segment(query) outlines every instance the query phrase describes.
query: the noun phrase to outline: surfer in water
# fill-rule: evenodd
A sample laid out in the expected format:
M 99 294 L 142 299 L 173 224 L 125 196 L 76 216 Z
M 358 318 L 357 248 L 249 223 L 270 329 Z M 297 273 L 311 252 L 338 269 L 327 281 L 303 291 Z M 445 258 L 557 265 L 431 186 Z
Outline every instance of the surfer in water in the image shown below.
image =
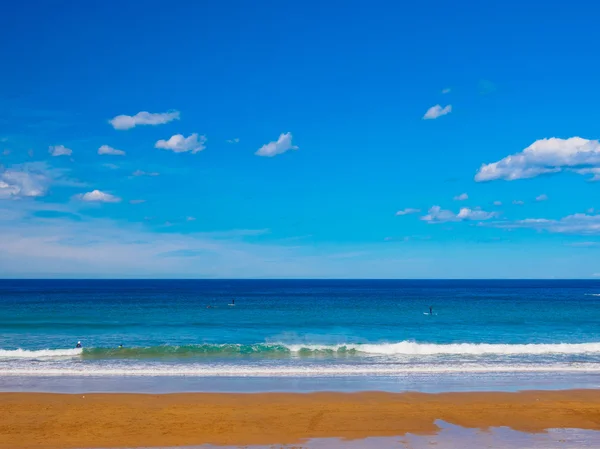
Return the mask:
M 76 348 L 82 348 L 82 345 L 80 341 L 78 341 L 76 345 Z
M 429 306 L 429 314 L 432 315 L 433 315 L 433 310 L 432 306 Z

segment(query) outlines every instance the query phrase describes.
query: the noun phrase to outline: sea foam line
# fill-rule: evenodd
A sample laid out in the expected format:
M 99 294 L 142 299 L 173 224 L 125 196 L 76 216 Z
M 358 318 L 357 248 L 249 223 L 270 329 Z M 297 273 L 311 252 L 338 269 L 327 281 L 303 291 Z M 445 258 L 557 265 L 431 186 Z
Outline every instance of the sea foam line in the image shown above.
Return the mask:
M 0 369 L 0 375 L 5 376 L 50 377 L 58 376 L 105 377 L 117 376 L 136 377 L 158 377 L 162 376 L 181 377 L 317 377 L 340 376 L 399 376 L 415 374 L 523 373 L 600 373 L 600 368 L 598 364 L 583 363 L 576 365 L 540 365 L 536 366 L 526 365 L 497 365 L 447 366 L 443 365 L 425 366 L 353 366 L 349 365 L 331 366 L 283 366 L 277 367 L 235 366 L 214 366 L 146 367 L 120 367 L 110 368 L 96 367 L 74 368 L 10 368 Z
M 4 350 L 0 349 L 0 358 L 23 358 L 27 359 L 44 358 L 67 357 L 73 357 L 80 356 L 83 352 L 83 348 L 75 348 L 71 349 L 55 349 L 33 350 L 15 349 L 17 350 Z

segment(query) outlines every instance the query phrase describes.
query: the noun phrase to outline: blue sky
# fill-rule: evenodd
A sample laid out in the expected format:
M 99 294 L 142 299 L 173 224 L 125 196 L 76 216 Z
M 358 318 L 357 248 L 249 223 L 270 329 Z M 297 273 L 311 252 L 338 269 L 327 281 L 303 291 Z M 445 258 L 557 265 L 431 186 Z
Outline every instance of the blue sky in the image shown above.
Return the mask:
M 589 278 L 600 274 L 600 111 L 597 19 L 600 9 L 591 2 L 461 2 L 274 2 L 81 2 L 12 2 L 0 31 L 0 225 L 0 277 L 308 277 L 363 278 Z

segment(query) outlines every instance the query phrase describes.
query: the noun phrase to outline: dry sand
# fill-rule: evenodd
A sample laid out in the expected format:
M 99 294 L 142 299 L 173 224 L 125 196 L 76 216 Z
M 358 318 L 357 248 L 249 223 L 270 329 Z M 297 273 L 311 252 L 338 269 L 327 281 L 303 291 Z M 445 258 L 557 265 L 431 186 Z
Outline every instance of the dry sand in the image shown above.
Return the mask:
M 398 436 L 407 433 L 435 433 L 437 428 L 433 421 L 439 419 L 468 428 L 507 426 L 520 431 L 539 432 L 549 428 L 575 428 L 600 430 L 600 390 L 573 390 L 554 392 L 422 394 L 412 393 L 397 394 L 372 392 L 357 393 L 261 394 L 209 394 L 199 393 L 154 395 L 132 394 L 88 394 L 84 395 L 12 393 L 0 394 L 0 448 L 44 448 L 157 447 L 210 443 L 216 445 L 283 444 L 299 443 L 308 438 L 334 437 L 352 439 L 381 436 Z

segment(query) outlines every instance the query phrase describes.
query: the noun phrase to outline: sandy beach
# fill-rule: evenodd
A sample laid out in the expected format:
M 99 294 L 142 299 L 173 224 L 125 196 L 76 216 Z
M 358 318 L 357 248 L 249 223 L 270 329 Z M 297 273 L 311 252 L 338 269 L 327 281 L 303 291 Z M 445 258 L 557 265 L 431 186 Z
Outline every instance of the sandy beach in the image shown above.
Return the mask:
M 28 393 L 0 393 L 0 448 L 43 448 L 154 447 L 204 444 L 229 445 L 301 443 L 304 439 L 330 437 L 353 439 L 381 436 L 396 436 L 408 433 L 435 433 L 437 429 L 434 421 L 439 419 L 468 428 L 507 426 L 519 431 L 540 432 L 550 428 L 573 428 L 600 430 L 600 391 L 591 390 L 508 393 L 451 393 L 439 394 L 366 392 L 362 393 L 256 394 L 217 394 L 203 393 L 152 395 L 130 394 L 97 394 L 75 395 Z

